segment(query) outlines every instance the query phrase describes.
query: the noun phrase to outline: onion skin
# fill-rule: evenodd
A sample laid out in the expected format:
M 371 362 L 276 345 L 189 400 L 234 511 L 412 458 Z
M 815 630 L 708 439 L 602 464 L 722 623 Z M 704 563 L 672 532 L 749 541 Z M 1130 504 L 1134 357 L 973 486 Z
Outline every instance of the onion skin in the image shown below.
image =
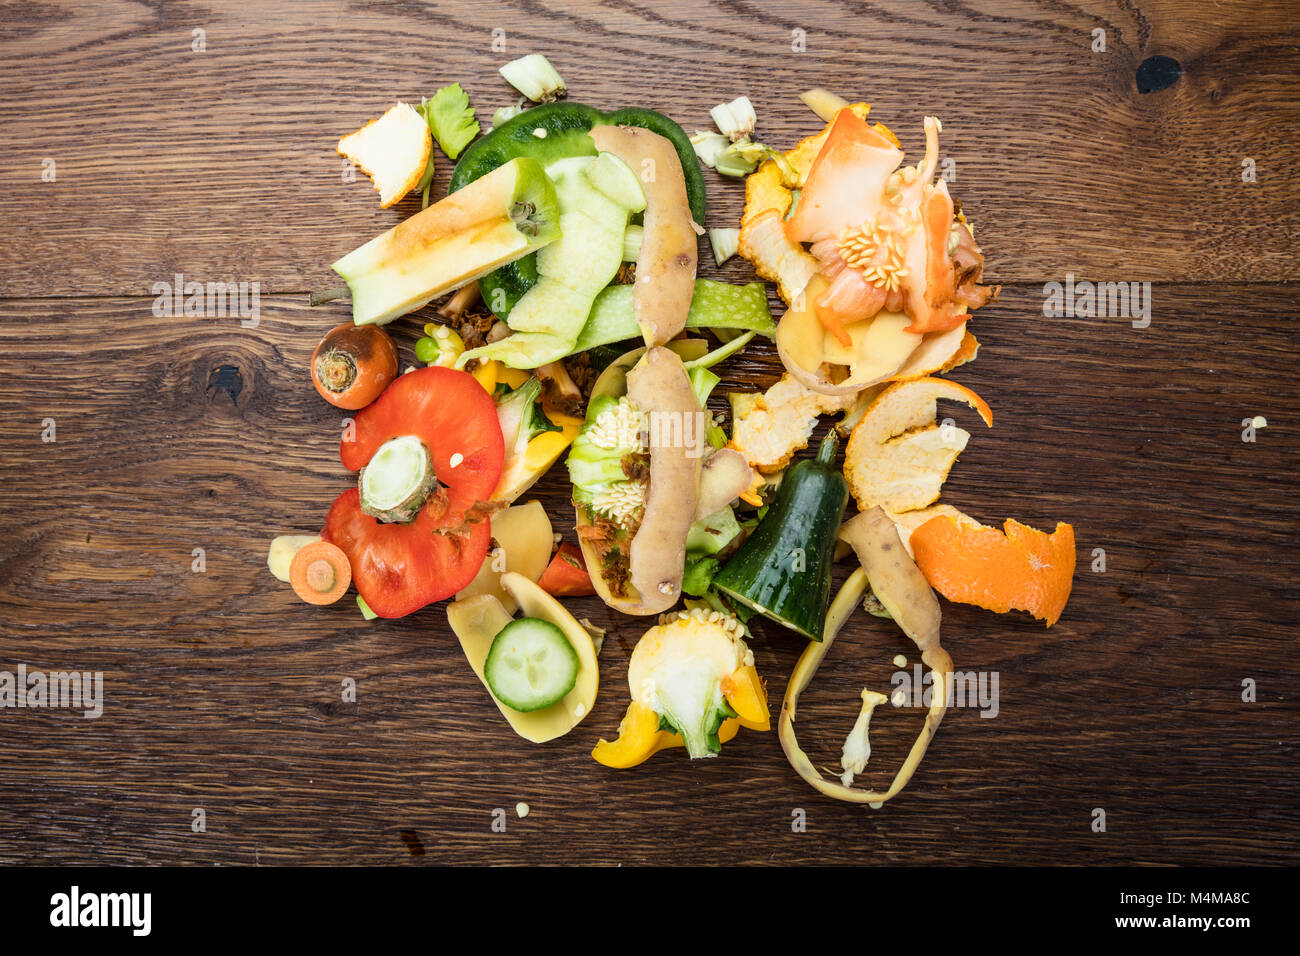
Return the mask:
M 310 367 L 314 386 L 322 398 L 333 406 L 347 410 L 357 410 L 371 404 L 398 375 L 398 352 L 392 340 L 379 326 L 357 326 L 350 322 L 338 326 L 326 333 L 313 353 Z

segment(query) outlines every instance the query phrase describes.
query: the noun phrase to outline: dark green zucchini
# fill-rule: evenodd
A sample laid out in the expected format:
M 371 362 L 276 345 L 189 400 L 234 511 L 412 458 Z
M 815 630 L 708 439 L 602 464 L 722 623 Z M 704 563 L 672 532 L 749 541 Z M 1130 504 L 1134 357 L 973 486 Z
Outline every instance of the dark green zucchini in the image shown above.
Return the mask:
M 839 442 L 833 429 L 822 442 L 816 459 L 800 461 L 791 466 L 781 482 L 774 503 L 745 544 L 714 578 L 712 587 L 782 625 L 815 641 L 821 641 L 830 598 L 832 569 L 836 540 L 848 499 L 847 482 L 834 464 Z

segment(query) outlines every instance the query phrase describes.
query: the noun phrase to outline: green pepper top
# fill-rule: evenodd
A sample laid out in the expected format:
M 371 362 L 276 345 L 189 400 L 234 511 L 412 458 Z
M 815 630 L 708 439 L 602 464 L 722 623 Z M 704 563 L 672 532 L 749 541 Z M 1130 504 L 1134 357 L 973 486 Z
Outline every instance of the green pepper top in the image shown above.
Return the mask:
M 527 109 L 468 147 L 461 156 L 452 174 L 449 189 L 452 193 L 518 156 L 532 157 L 545 168 L 558 160 L 578 156 L 593 156 L 598 152 L 588 133 L 597 125 L 625 125 L 642 127 L 667 138 L 675 145 L 683 168 L 688 199 L 696 222 L 705 222 L 705 186 L 698 159 L 686 133 L 675 121 L 656 111 L 634 107 L 606 113 L 578 102 L 560 102 Z M 485 304 L 500 318 L 505 318 L 521 296 L 538 281 L 535 253 L 498 269 L 478 280 Z

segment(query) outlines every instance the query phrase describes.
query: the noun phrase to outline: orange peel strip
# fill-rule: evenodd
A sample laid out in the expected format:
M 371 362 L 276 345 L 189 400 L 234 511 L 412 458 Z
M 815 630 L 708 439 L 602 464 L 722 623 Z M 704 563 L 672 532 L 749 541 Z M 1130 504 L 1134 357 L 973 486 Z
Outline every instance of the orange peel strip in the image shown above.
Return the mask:
M 913 530 L 909 543 L 917 564 L 931 585 L 948 600 L 978 606 L 1001 614 L 1014 610 L 1027 611 L 1050 627 L 1058 621 L 1069 599 L 1076 562 L 1074 529 L 1068 523 L 1058 523 L 1051 535 L 1007 518 L 1001 531 L 947 514 L 939 514 Z

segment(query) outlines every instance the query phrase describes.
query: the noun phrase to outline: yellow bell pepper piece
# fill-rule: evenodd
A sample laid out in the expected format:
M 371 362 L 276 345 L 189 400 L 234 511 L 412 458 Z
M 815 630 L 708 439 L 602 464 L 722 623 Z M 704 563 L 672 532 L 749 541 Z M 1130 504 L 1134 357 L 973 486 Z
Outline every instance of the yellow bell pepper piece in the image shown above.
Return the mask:
M 531 474 L 549 467 L 575 439 L 578 431 L 578 425 L 564 425 L 560 431 L 545 432 L 534 437 L 528 444 L 525 450 L 525 467 Z
M 531 375 L 529 371 L 511 368 L 496 360 L 492 362 L 498 367 L 497 382 L 503 382 L 512 389 L 518 388 L 527 382 Z
M 603 765 L 616 769 L 626 769 L 642 763 L 659 748 L 659 716 L 650 708 L 633 700 L 629 705 L 625 715 L 619 726 L 619 737 L 614 741 L 599 740 L 592 752 L 593 758 Z
M 741 726 L 758 731 L 769 731 L 771 727 L 771 719 L 765 689 L 754 665 L 750 665 L 739 669 L 721 681 L 721 688 L 728 703 L 737 713 L 737 719 Z
M 490 395 L 494 394 L 500 371 L 502 367 L 497 360 L 489 360 L 479 363 L 477 367 L 471 374 Z
M 632 701 L 619 727 L 619 737 L 613 741 L 599 740 L 592 752 L 593 758 L 602 765 L 616 769 L 627 769 L 637 766 L 661 750 L 685 746 L 682 737 L 675 733 L 659 730 L 660 716 L 644 704 Z M 719 741 L 724 744 L 734 738 L 743 724 L 738 718 L 724 720 L 719 729 Z

